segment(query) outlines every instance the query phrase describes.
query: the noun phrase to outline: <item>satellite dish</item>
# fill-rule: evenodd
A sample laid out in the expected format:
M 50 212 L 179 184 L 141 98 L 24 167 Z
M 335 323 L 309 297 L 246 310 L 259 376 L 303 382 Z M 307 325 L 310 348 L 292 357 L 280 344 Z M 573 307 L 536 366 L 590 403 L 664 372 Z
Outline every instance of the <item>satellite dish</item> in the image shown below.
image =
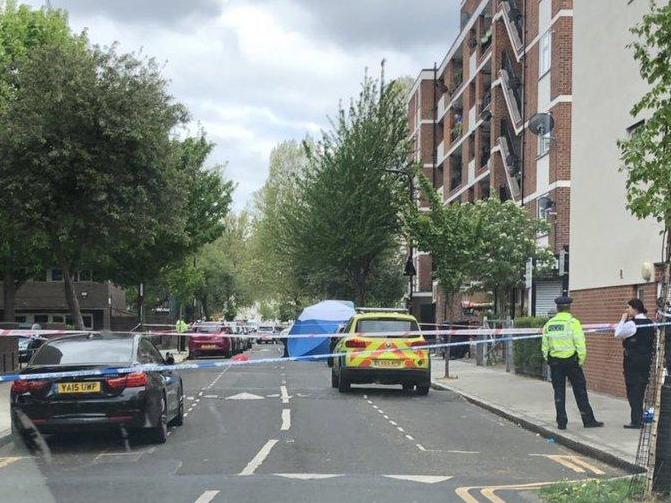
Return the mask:
M 555 125 L 553 116 L 549 113 L 537 113 L 530 119 L 528 127 L 531 132 L 536 135 L 541 136 L 548 133 L 553 131 Z

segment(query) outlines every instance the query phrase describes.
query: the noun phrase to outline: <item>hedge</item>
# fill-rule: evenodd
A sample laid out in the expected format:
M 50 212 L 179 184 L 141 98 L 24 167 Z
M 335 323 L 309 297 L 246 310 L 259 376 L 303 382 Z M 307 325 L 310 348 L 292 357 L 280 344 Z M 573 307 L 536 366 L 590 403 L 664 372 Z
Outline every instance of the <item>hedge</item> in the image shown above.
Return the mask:
M 540 378 L 544 377 L 543 370 L 543 359 L 541 351 L 541 337 L 537 338 L 518 341 L 514 341 L 513 348 L 514 364 L 516 373 Z M 515 319 L 515 328 L 540 328 L 550 319 L 546 317 L 521 317 Z

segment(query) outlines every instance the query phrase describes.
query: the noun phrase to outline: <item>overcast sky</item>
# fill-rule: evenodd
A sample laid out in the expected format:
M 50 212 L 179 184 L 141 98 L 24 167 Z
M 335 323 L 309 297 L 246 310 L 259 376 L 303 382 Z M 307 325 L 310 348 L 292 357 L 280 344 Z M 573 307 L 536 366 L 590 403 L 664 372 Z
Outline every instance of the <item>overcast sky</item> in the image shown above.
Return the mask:
M 406 75 L 416 76 L 419 70 L 441 60 L 455 36 L 458 20 L 458 0 L 51 0 L 51 6 L 69 10 L 71 26 L 78 31 L 87 28 L 91 41 L 105 46 L 118 40 L 122 51 L 132 52 L 140 50 L 165 64 L 165 74 L 171 81 L 171 93 L 190 108 L 194 121 L 200 122 L 217 146 L 210 163 L 229 163 L 225 173 L 236 182 L 235 206 L 239 209 L 249 201 L 251 194 L 261 186 L 267 174 L 268 157 L 273 145 L 285 139 L 301 139 L 308 133 L 315 135 L 327 125 L 327 114 L 333 115 L 340 98 L 348 98 L 356 93 L 366 67 L 377 76 L 381 58 L 386 58 L 388 78 Z M 23 1 L 34 6 L 45 5 L 41 0 Z

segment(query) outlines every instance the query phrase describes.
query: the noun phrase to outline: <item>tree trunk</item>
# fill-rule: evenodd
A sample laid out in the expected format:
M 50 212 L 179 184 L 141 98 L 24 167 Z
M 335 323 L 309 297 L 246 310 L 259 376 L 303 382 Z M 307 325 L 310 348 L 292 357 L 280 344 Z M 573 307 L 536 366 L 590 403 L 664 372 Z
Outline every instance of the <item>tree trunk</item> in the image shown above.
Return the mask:
M 3 290 L 4 305 L 3 321 L 8 322 L 15 322 L 15 302 L 17 287 L 14 272 L 10 266 L 6 266 L 4 271 Z
M 60 266 L 63 274 L 65 295 L 73 320 L 75 330 L 84 330 L 84 325 L 79 303 L 71 273 L 69 266 L 65 261 L 61 261 Z

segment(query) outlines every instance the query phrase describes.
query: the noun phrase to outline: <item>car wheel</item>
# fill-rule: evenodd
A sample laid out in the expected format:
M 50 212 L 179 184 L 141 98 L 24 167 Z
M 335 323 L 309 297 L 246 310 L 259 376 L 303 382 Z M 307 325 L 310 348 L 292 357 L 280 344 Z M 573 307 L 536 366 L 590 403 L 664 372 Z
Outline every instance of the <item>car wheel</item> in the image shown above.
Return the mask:
M 342 393 L 349 392 L 351 389 L 351 385 L 349 381 L 344 376 L 340 375 L 338 379 L 338 391 Z
M 417 388 L 417 394 L 420 395 L 428 395 L 430 387 L 429 385 L 417 385 L 416 390 Z
M 167 405 L 165 395 L 162 395 L 161 402 L 161 410 L 158 421 L 157 425 L 151 428 L 150 433 L 153 441 L 160 444 L 165 443 L 167 440 L 168 425 L 167 420 Z
M 184 421 L 184 400 L 183 389 L 180 385 L 179 400 L 179 404 L 177 413 L 170 423 L 171 426 L 182 426 Z
M 333 388 L 338 388 L 339 386 L 339 380 L 334 368 L 332 368 L 331 371 L 331 384 Z

